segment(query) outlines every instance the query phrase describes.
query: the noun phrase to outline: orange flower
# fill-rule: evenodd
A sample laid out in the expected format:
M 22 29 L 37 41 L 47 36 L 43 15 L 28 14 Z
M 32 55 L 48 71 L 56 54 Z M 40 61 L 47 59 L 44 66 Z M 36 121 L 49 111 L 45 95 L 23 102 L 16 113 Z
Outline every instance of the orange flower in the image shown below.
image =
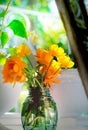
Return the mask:
M 26 55 L 30 55 L 31 54 L 31 50 L 29 49 L 28 45 L 24 44 L 20 44 L 20 45 L 17 49 L 17 53 L 22 57 L 24 57 Z
M 12 84 L 12 81 L 15 85 L 16 82 L 24 82 L 26 79 L 26 74 L 24 73 L 23 68 L 26 68 L 28 66 L 22 61 L 21 60 L 19 57 L 15 56 L 7 60 L 2 71 L 3 76 L 4 80 L 4 82 L 11 82 Z
M 61 81 L 57 78 L 56 77 L 55 75 L 47 75 L 44 81 L 45 86 L 53 87 L 52 86 L 52 84 L 55 83 L 59 83 Z
M 37 49 L 36 52 L 36 58 L 39 63 L 43 65 L 49 65 L 49 64 L 52 59 L 52 57 L 50 53 L 46 50 L 41 49 Z
M 60 68 L 60 63 L 55 61 L 55 59 L 51 64 L 49 68 L 46 66 L 44 66 L 44 70 L 43 71 L 45 74 L 44 80 L 44 84 L 50 87 L 52 86 L 52 83 L 56 83 L 61 81 L 55 77 L 61 73 Z

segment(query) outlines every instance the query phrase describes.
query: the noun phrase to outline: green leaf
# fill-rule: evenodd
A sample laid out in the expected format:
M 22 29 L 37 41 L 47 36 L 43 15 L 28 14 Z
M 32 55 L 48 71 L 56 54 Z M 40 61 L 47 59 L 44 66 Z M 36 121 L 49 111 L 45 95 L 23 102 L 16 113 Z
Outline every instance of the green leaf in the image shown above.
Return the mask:
M 64 48 L 64 46 L 62 42 L 60 42 L 59 41 L 58 46 Z
M 5 64 L 6 60 L 6 55 L 0 54 L 0 65 L 1 65 Z
M 16 56 L 17 54 L 16 48 L 7 48 L 7 49 L 9 52 L 11 56 Z
M 15 35 L 22 37 L 27 39 L 27 33 L 25 28 L 22 22 L 18 20 L 14 20 L 10 22 L 8 26 L 8 27 L 12 29 Z
M 7 32 L 2 32 L 1 39 L 1 44 L 3 48 L 8 41 L 9 41 L 9 37 Z
M 26 21 L 23 14 L 14 13 L 14 15 L 15 19 L 21 21 L 23 24 L 25 28 L 26 26 Z
M 5 14 L 5 10 L 1 9 L 0 10 L 0 19 L 2 16 L 3 18 Z

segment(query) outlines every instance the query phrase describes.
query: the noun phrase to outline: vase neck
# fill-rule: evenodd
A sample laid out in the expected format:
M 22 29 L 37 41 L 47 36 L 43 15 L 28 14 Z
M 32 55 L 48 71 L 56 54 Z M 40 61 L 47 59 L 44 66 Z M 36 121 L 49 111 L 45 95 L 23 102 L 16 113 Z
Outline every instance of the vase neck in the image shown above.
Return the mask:
M 37 87 L 29 87 L 29 95 L 32 96 L 50 96 L 50 92 L 48 88 L 46 87 L 42 87 L 41 89 L 38 85 Z

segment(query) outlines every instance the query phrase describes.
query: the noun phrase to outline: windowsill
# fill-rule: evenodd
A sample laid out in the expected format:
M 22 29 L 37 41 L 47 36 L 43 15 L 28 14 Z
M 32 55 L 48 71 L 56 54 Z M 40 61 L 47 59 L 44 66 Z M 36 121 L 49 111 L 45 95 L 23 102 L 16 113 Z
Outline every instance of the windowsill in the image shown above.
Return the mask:
M 86 118 L 81 118 L 67 117 L 62 117 L 64 118 L 60 118 L 58 124 L 57 129 L 55 130 L 88 130 L 88 117 Z M 21 121 L 20 114 L 7 113 L 5 114 L 0 118 L 0 122 L 4 127 L 1 129 L 1 124 L 0 126 L 0 130 L 19 130 L 23 130 L 21 123 Z M 7 128 L 4 128 L 5 127 Z

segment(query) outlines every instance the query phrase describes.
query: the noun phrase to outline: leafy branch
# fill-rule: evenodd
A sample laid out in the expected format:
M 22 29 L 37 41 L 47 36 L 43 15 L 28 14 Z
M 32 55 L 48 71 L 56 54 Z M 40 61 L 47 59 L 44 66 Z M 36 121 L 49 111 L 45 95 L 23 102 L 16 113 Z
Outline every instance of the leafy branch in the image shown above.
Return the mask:
M 9 28 L 13 31 L 14 35 L 27 39 L 28 35 L 27 37 L 27 32 L 25 27 L 23 23 L 22 24 L 22 20 L 19 20 L 15 18 L 16 19 L 13 19 L 6 27 L 4 22 L 5 20 L 5 18 L 7 14 L 10 4 L 11 6 L 11 1 L 13 0 L 9 0 L 8 5 L 7 3 L 6 9 L 1 12 L 3 13 L 0 13 L 0 17 L 2 18 L 2 22 L 0 26 L 1 26 L 0 29 L 0 34 L 1 46 L 3 49 L 5 45 L 9 42 L 10 38 L 7 31 L 5 31 L 7 27 L 8 28 Z

